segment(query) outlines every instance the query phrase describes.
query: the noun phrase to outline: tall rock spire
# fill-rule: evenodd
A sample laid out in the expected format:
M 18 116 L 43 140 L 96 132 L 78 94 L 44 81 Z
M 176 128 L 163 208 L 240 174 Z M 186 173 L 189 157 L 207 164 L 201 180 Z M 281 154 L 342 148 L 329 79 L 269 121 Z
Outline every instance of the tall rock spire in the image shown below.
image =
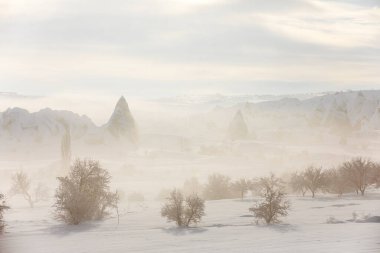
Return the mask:
M 115 138 L 120 139 L 126 139 L 136 144 L 138 138 L 137 129 L 134 118 L 131 113 L 126 99 L 122 96 L 118 101 L 116 105 L 113 113 L 110 119 L 107 124 L 107 129 Z
M 247 138 L 249 133 L 248 130 L 246 123 L 243 116 L 242 112 L 239 110 L 235 115 L 230 124 L 229 129 L 229 135 L 230 139 L 234 140 L 245 139 Z

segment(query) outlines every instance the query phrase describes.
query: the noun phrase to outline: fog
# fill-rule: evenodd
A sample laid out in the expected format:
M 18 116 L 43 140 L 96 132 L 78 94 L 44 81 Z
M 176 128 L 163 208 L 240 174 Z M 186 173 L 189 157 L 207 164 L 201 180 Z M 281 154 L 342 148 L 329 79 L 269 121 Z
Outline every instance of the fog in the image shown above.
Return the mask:
M 326 231 L 325 225 L 345 223 L 352 228 L 346 231 L 355 231 L 357 223 L 368 223 L 362 230 L 366 248 L 374 245 L 378 230 L 368 222 L 378 222 L 378 177 L 370 175 L 365 196 L 356 195 L 354 188 L 340 188 L 336 181 L 325 181 L 319 190 L 302 190 L 302 198 L 292 184 L 296 174 L 310 169 L 317 172 L 320 167 L 326 180 L 332 171 L 343 166 L 345 162 L 362 157 L 378 168 L 380 145 L 380 112 L 378 108 L 380 92 L 375 90 L 283 95 L 184 95 L 173 97 L 147 98 L 107 95 L 88 96 L 70 95 L 48 96 L 24 96 L 12 93 L 1 93 L 0 134 L 0 192 L 5 194 L 6 205 L 12 208 L 5 211 L 5 234 L 0 236 L 0 253 L 26 252 L 31 248 L 36 252 L 44 252 L 59 244 L 57 252 L 84 251 L 107 252 L 112 246 L 119 253 L 127 248 L 139 251 L 153 250 L 176 251 L 178 247 L 171 244 L 178 235 L 183 236 L 182 246 L 191 251 L 187 246 L 193 236 L 204 239 L 203 246 L 215 251 L 223 246 L 216 242 L 232 234 L 231 228 L 243 229 L 237 232 L 238 244 L 223 245 L 236 253 L 243 249 L 251 249 L 252 245 L 244 237 L 253 228 L 259 234 L 263 228 L 250 212 L 263 199 L 257 184 L 272 174 L 285 184 L 284 193 L 287 199 L 284 208 L 290 215 L 266 234 L 261 242 L 263 247 L 280 231 L 286 236 L 281 239 L 281 245 L 292 244 L 295 251 L 303 247 L 291 233 L 301 233 L 300 225 L 320 239 L 320 231 Z M 119 197 L 116 206 L 105 218 L 66 225 L 57 218 L 58 197 L 63 187 L 62 181 L 75 174 L 77 161 L 98 161 L 100 167 L 110 174 L 109 191 Z M 172 222 L 165 223 L 164 217 L 172 210 L 168 201 L 174 189 L 188 198 L 193 196 L 201 209 L 199 219 L 186 230 L 174 228 Z M 337 228 L 323 239 L 326 248 L 343 249 L 339 242 L 344 238 L 356 238 L 354 233 L 344 233 Z M 82 245 L 79 241 L 92 239 L 100 234 L 103 238 L 90 245 Z M 139 233 L 157 238 L 154 244 L 149 244 Z M 343 247 L 363 248 L 346 243 Z M 311 222 L 315 228 L 308 227 Z
M 274 99 L 263 102 L 238 101 L 232 105 L 227 103 L 223 105 L 222 98 L 215 104 L 214 97 L 190 100 L 178 99 L 151 99 L 127 98 L 130 112 L 136 122 L 138 142 L 132 145 L 123 137 L 116 138 L 107 132 L 107 123 L 113 111 L 118 98 L 113 96 L 85 97 L 40 97 L 4 96 L 2 108 L 6 105 L 27 108 L 32 114 L 3 114 L 1 138 L 2 144 L 0 157 L 1 191 L 7 193 L 13 172 L 21 170 L 29 174 L 35 184 L 40 181 L 49 186 L 52 196 L 56 185 L 56 177 L 61 175 L 61 140 L 63 132 L 56 110 L 67 110 L 75 113 L 88 115 L 95 125 L 82 129 L 82 122 L 71 123 L 71 160 L 88 158 L 100 161 L 101 165 L 112 173 L 112 185 L 126 193 L 141 192 L 147 199 L 155 199 L 162 188 L 182 187 L 185 180 L 195 177 L 204 184 L 210 174 L 219 173 L 227 175 L 234 179 L 242 177 L 251 178 L 264 176 L 272 172 L 285 175 L 312 165 L 330 168 L 348 159 L 358 156 L 371 157 L 377 161 L 378 143 L 379 138 L 376 129 L 371 130 L 348 128 L 345 119 L 335 115 L 333 109 L 315 112 L 313 107 L 317 107 L 324 103 L 329 107 L 329 99 L 354 99 L 358 92 L 353 95 L 349 93 L 318 95 L 306 99 L 288 98 Z M 44 109 L 43 104 L 54 110 L 45 115 L 38 116 L 39 110 Z M 233 123 L 237 112 L 241 112 L 242 122 Z M 65 120 L 75 120 L 70 113 Z M 242 127 L 247 129 L 241 135 Z M 232 124 L 237 124 L 233 130 Z M 57 128 L 55 132 L 50 128 Z

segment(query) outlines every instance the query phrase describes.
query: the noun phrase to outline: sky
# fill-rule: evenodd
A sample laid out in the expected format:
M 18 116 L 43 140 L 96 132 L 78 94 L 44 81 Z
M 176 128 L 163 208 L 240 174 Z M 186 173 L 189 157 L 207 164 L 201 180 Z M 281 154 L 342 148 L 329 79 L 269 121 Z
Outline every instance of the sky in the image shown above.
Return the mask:
M 380 89 L 380 0 L 264 0 L 106 0 L 0 0 L 0 91 L 43 96 L 62 94 L 103 94 L 148 97 L 159 97 L 183 94 L 274 94 L 316 92 L 352 89 Z

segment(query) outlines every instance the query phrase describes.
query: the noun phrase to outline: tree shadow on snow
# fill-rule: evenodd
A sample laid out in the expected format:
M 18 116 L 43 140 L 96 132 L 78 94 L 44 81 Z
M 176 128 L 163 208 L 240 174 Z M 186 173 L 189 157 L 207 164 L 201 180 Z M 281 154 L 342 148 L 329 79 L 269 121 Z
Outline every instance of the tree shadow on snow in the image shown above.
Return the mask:
M 224 227 L 254 227 L 265 228 L 275 230 L 283 233 L 291 231 L 296 231 L 297 229 L 298 228 L 294 225 L 288 224 L 269 224 L 271 225 L 263 224 L 258 224 L 251 223 L 247 224 L 214 224 L 206 226 L 207 227 L 221 228 Z
M 96 223 L 83 223 L 85 224 L 74 225 L 60 224 L 51 226 L 51 227 L 44 229 L 45 230 L 50 234 L 60 236 L 66 236 L 73 233 L 77 233 L 86 232 L 93 229 L 98 227 L 100 225 Z
M 268 225 L 262 225 L 270 229 L 280 232 L 284 233 L 293 231 L 297 231 L 297 226 L 290 224 L 272 224 Z
M 161 228 L 161 230 L 167 233 L 174 235 L 180 236 L 190 234 L 202 233 L 207 231 L 208 230 L 202 227 L 192 227 L 186 228 L 172 227 L 170 228 Z

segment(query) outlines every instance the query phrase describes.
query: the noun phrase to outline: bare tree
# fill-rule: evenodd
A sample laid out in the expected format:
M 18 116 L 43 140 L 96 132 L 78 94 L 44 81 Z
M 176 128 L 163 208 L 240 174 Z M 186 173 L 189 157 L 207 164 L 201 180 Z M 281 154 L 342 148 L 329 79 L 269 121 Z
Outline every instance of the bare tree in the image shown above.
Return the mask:
M 68 172 L 70 168 L 71 158 L 71 138 L 70 129 L 67 123 L 63 122 L 64 127 L 65 131 L 62 137 L 61 144 L 61 152 L 62 166 L 62 170 L 65 174 L 66 173 Z
M 322 190 L 326 187 L 326 177 L 321 168 L 310 166 L 303 173 L 305 184 L 308 189 L 312 193 L 312 197 L 314 198 L 317 191 Z
M 35 207 L 34 206 L 34 202 L 30 193 L 30 180 L 28 176 L 24 172 L 20 171 L 21 172 L 17 172 L 12 178 L 12 183 L 11 194 L 22 194 L 25 199 L 26 200 L 27 200 L 31 208 Z
M 23 199 L 27 200 L 31 208 L 33 208 L 35 203 L 37 203 L 41 201 L 46 201 L 48 198 L 48 190 L 46 186 L 41 183 L 40 182 L 34 190 L 34 196 L 32 195 L 31 186 L 31 181 L 27 174 L 22 171 L 20 171 L 15 174 L 12 178 L 12 186 L 10 192 L 12 194 L 20 194 L 25 198 Z
M 192 194 L 185 199 L 182 193 L 179 190 L 175 189 L 170 193 L 170 196 L 167 201 L 164 205 L 161 210 L 161 216 L 166 217 L 168 221 L 175 221 L 178 227 L 187 227 L 191 224 L 195 224 L 199 223 L 201 219 L 204 215 L 204 200 L 198 197 L 196 194 Z
M 203 193 L 204 198 L 208 200 L 216 200 L 229 198 L 231 197 L 230 178 L 227 176 L 219 174 L 213 174 L 208 177 L 208 183 L 205 185 Z
M 293 192 L 297 193 L 301 192 L 304 197 L 308 189 L 306 185 L 305 177 L 304 177 L 303 173 L 297 172 L 295 172 L 291 174 L 290 182 L 289 183 L 291 188 Z
M 344 176 L 346 179 L 356 191 L 358 195 L 359 191 L 363 197 L 364 196 L 366 188 L 371 184 L 371 181 L 370 176 L 371 172 L 374 167 L 374 163 L 370 160 L 359 157 L 359 158 L 352 159 L 351 161 L 343 163 L 342 168 Z
M 231 184 L 231 186 L 232 190 L 238 193 L 242 200 L 244 199 L 244 195 L 248 192 L 250 184 L 250 181 L 246 179 L 242 178 L 238 180 L 237 180 Z
M 117 208 L 118 198 L 119 200 L 118 193 L 111 192 L 109 186 L 111 177 L 108 172 L 100 166 L 98 161 L 90 160 L 81 160 L 77 159 L 71 168 L 68 176 L 62 177 L 58 177 L 59 183 L 55 196 L 56 197 L 55 212 L 56 218 L 70 224 L 78 224 L 84 221 L 93 220 L 98 220 L 104 218 L 108 213 L 109 209 Z
M 272 173 L 270 176 L 265 178 L 261 178 L 260 182 L 262 189 L 260 195 L 262 197 L 262 201 L 258 202 L 255 206 L 249 209 L 254 215 L 257 219 L 262 219 L 268 224 L 275 223 L 279 222 L 279 216 L 286 216 L 290 207 L 290 202 L 285 199 L 286 195 L 284 190 L 282 181 L 278 178 L 276 178 Z
M 8 207 L 5 202 L 5 197 L 4 195 L 0 193 L 0 234 L 3 231 L 4 227 L 3 214 L 5 210 L 9 209 L 9 205 Z
M 340 197 L 345 193 L 350 191 L 353 190 L 349 183 L 345 178 L 343 169 L 341 167 L 336 169 L 334 168 L 330 169 L 325 172 L 326 177 L 327 189 L 328 192 L 336 194 Z

